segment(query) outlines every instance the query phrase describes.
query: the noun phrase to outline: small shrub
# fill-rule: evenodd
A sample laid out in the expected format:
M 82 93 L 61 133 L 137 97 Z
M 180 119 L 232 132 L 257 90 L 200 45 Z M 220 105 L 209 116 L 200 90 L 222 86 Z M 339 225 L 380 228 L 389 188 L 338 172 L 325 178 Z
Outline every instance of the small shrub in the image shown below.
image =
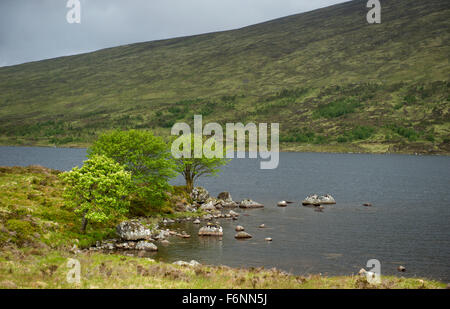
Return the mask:
M 313 118 L 335 118 L 339 117 L 355 112 L 356 109 L 362 105 L 354 99 L 341 99 L 324 105 L 320 105 L 313 113 Z
M 15 219 L 11 219 L 6 222 L 6 226 L 9 231 L 14 232 L 16 233 L 15 238 L 17 242 L 21 243 L 31 238 L 32 234 L 36 232 L 36 229 L 30 222 L 22 220 Z

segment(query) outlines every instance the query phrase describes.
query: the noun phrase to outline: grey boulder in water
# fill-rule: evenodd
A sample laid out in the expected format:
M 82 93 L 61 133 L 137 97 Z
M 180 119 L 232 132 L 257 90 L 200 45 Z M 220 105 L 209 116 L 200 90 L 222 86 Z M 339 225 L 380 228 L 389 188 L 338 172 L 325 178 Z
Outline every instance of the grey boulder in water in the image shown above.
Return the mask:
M 231 195 L 229 192 L 222 192 L 218 194 L 217 199 L 222 200 L 225 202 L 233 202 Z
M 329 194 L 327 194 L 323 196 L 319 196 L 316 194 L 314 194 L 307 197 L 302 201 L 302 205 L 305 206 L 314 206 L 327 205 L 336 204 L 336 202 L 334 198 Z
M 251 236 L 249 233 L 242 231 L 238 232 L 235 236 L 236 239 L 245 239 L 252 238 L 252 234 Z
M 245 199 L 241 201 L 239 207 L 242 208 L 263 208 L 264 206 L 264 205 L 254 201 L 250 199 Z
M 320 195 L 319 200 L 320 204 L 336 204 L 336 202 L 334 198 L 329 194 L 325 194 L 327 195 L 321 196 Z
M 318 195 L 314 194 L 307 197 L 302 201 L 302 205 L 305 206 L 320 206 L 320 203 Z
M 209 225 L 201 228 L 200 229 L 198 233 L 199 236 L 223 236 L 223 230 L 221 226 L 217 226 Z

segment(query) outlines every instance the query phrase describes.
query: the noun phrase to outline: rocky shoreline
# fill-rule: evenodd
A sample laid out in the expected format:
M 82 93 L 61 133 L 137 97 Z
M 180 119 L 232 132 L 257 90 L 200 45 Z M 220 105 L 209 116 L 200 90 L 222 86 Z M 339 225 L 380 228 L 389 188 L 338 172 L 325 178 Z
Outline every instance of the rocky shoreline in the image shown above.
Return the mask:
M 246 209 L 263 208 L 264 205 L 250 199 L 245 199 L 240 202 L 233 201 L 231 194 L 228 192 L 221 192 L 216 198 L 211 196 L 205 188 L 201 187 L 195 187 L 190 195 L 193 203 L 181 202 L 177 202 L 177 208 L 193 213 L 193 216 L 175 219 L 164 218 L 153 227 L 146 226 L 145 223 L 138 219 L 121 222 L 116 228 L 117 238 L 100 241 L 88 249 L 90 251 L 125 251 L 129 250 L 140 251 L 138 255 L 144 255 L 146 251 L 157 251 L 158 247 L 155 243 L 166 245 L 170 244 L 170 237 L 190 238 L 192 236 L 183 231 L 181 232 L 169 229 L 168 225 L 175 223 L 187 222 L 188 221 L 200 226 L 197 236 L 206 237 L 219 237 L 223 236 L 223 229 L 217 220 L 219 219 L 238 220 L 239 214 L 232 209 L 237 208 Z M 242 230 L 235 235 L 235 239 L 242 239 L 251 238 L 252 236 Z M 200 211 L 203 215 L 195 216 L 194 214 Z M 78 250 L 75 246 L 72 251 Z

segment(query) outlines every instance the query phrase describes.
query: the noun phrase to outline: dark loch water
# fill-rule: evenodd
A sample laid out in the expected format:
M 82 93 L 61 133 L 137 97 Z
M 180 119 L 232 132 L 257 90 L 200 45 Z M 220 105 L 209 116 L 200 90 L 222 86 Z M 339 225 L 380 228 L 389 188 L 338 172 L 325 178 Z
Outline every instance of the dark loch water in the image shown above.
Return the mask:
M 330 275 L 348 275 L 357 272 L 370 259 L 378 259 L 381 263 L 382 274 L 397 274 L 396 267 L 403 264 L 407 270 L 404 276 L 432 278 L 450 282 L 450 157 L 435 156 L 292 153 L 282 153 L 278 170 L 260 170 L 258 159 L 233 159 L 218 177 L 204 178 L 199 182 L 215 195 L 222 191 L 230 191 L 235 201 L 248 197 L 267 205 L 264 209 L 242 211 L 238 221 L 220 220 L 225 232 L 223 239 L 197 238 L 198 227 L 186 222 L 172 227 L 186 231 L 193 236 L 189 239 L 171 239 L 172 244 L 166 247 L 160 246 L 155 258 L 170 261 L 194 259 L 206 264 L 223 264 L 236 267 L 260 266 L 275 267 L 298 274 L 319 273 Z M 80 164 L 85 156 L 85 150 L 79 149 L 0 147 L 0 165 L 19 165 L 40 164 L 48 167 L 66 170 Z M 337 205 L 327 206 L 322 214 L 294 203 L 283 209 L 276 206 L 278 200 L 300 201 L 307 195 L 314 193 L 322 194 L 331 193 L 337 201 Z M 234 240 L 234 228 L 236 224 L 243 225 L 254 238 L 244 241 Z M 270 244 L 264 241 L 265 236 L 274 239 Z M 365 202 L 373 203 L 372 207 L 361 206 Z M 266 225 L 265 229 L 257 228 L 262 222 Z M 174 183 L 182 183 L 178 178 Z

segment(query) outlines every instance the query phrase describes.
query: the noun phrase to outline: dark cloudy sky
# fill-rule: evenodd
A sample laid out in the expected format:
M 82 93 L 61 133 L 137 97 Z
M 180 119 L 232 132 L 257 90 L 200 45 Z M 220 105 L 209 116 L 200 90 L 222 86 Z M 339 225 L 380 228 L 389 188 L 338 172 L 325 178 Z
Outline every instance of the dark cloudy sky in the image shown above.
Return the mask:
M 86 52 L 119 45 L 217 31 L 233 29 L 281 17 L 315 9 L 346 1 L 340 0 L 81 0 L 81 24 L 68 24 L 65 17 L 69 9 L 65 7 L 68 0 L 0 0 L 0 66 L 10 65 L 49 58 Z

